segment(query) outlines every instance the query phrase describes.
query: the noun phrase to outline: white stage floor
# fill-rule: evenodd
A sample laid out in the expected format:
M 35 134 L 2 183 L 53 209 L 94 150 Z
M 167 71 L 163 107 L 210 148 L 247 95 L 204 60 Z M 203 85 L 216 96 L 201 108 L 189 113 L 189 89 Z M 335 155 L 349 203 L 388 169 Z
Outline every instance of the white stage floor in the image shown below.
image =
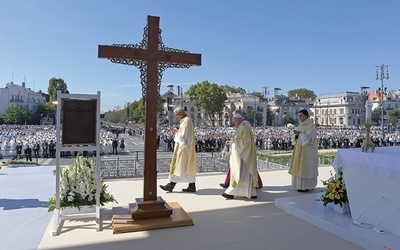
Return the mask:
M 364 228 L 354 224 L 349 214 L 341 214 L 333 210 L 333 205 L 331 204 L 326 207 L 325 208 L 319 199 L 322 193 L 311 193 L 313 194 L 302 195 L 291 197 L 275 199 L 275 206 L 320 228 L 330 232 L 340 237 L 356 244 L 366 249 L 400 249 L 400 237 L 390 233 L 379 234 L 370 228 Z

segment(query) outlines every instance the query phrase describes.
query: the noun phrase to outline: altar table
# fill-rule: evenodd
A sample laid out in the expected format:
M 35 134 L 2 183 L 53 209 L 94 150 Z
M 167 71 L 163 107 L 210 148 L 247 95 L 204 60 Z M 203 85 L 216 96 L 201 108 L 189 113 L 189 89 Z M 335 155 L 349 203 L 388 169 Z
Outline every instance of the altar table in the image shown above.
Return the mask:
M 378 233 L 383 233 L 388 232 L 400 236 L 400 147 L 378 147 L 373 154 L 371 151 L 364 153 L 361 148 L 349 149 L 339 149 L 332 165 L 336 170 L 341 166 L 343 170 L 343 176 L 349 200 L 351 215 L 353 222 L 359 226 L 372 229 Z

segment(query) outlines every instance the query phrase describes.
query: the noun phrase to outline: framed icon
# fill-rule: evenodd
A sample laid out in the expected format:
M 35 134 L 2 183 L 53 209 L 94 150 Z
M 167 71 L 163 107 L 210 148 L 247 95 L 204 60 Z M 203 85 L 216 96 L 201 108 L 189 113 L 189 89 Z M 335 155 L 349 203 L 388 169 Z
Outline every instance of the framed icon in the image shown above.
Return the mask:
M 66 97 L 62 102 L 62 145 L 96 145 L 96 128 L 97 104 L 97 100 L 67 99 Z

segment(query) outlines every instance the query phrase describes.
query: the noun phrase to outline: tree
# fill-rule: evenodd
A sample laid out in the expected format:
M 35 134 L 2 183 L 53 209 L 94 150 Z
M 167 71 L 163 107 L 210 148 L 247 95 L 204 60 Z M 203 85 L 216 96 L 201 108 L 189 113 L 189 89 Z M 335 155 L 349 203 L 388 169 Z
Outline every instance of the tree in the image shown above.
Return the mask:
M 267 108 L 267 116 L 266 125 L 269 126 L 273 125 L 274 117 L 275 117 L 272 111 L 270 110 L 272 109 Z
M 372 112 L 371 116 L 371 120 L 372 124 L 376 124 L 377 125 L 381 124 L 381 109 L 382 108 L 379 107 L 375 108 Z M 385 112 L 384 113 L 385 115 Z
M 395 109 L 397 110 L 392 110 L 389 114 L 389 122 L 394 125 L 397 124 L 398 124 L 398 120 L 400 117 L 400 109 Z
M 287 92 L 289 98 L 305 98 L 309 99 L 310 98 L 314 100 L 316 97 L 316 93 L 315 95 L 314 91 L 306 89 L 307 88 L 301 88 L 297 89 L 294 89 Z
M 227 86 L 229 85 L 226 85 L 222 86 L 222 87 L 225 93 L 236 93 L 245 94 L 246 92 L 243 88 L 239 87 L 235 88 L 237 87 Z
M 281 123 L 284 125 L 290 124 L 288 123 L 294 124 L 296 123 L 295 119 L 294 119 L 288 115 L 286 115 L 282 118 Z
M 44 118 L 55 118 L 56 112 L 56 107 L 54 104 L 50 103 L 41 103 L 37 105 L 34 113 L 32 114 L 31 121 L 32 124 L 41 124 L 41 120 Z
M 260 111 L 256 111 L 254 114 L 254 109 L 253 107 L 249 107 L 245 110 L 243 110 L 243 115 L 254 127 L 258 126 L 262 126 L 263 124 L 263 117 L 261 112 Z M 255 122 L 254 120 L 255 117 Z
M 127 114 L 126 109 L 120 109 L 119 107 L 115 107 L 114 110 L 106 112 L 105 114 L 105 118 L 104 119 L 111 122 L 118 123 L 122 122 L 126 122 L 127 118 Z
M 225 105 L 225 101 L 227 100 L 226 93 L 224 92 L 224 88 L 215 83 L 209 83 L 208 81 L 204 81 L 196 84 L 190 87 L 186 93 L 190 96 L 191 101 L 196 99 L 196 106 L 201 108 L 202 112 L 210 119 L 213 125 L 215 120 L 215 115 L 221 114 Z
M 128 119 L 137 123 L 145 121 L 144 120 L 144 108 L 142 99 L 138 100 L 140 101 L 135 101 L 129 104 L 129 114 Z
M 5 112 L 2 116 L 2 120 L 7 124 L 24 124 L 29 121 L 30 117 L 30 111 L 28 106 L 26 105 L 20 105 L 12 104 L 11 106 L 7 108 Z
M 61 78 L 56 78 L 54 77 L 49 80 L 49 82 L 48 93 L 50 97 L 49 103 L 54 101 L 57 100 L 57 90 L 60 90 L 62 94 L 63 93 L 69 93 L 66 82 Z
M 243 115 L 250 123 L 251 124 L 254 126 L 255 125 L 254 122 L 254 108 L 252 107 L 248 107 L 248 108 L 242 111 Z

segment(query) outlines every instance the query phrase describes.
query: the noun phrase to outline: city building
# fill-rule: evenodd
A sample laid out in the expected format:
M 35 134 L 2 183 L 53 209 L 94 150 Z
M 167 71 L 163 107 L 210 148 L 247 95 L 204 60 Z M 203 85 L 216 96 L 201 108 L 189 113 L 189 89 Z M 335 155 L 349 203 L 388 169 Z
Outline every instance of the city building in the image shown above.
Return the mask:
M 400 91 L 382 91 L 381 89 L 377 89 L 377 90 L 370 91 L 368 95 L 369 100 L 372 101 L 372 110 L 378 109 L 382 107 L 383 109 L 383 124 L 384 126 L 389 124 L 389 116 L 391 111 L 400 108 L 400 99 L 399 94 Z M 379 124 L 383 125 L 381 123 L 381 122 Z
M 227 93 L 227 99 L 224 107 L 221 113 L 212 117 L 214 121 L 211 120 L 211 117 L 207 117 L 196 104 L 195 100 L 191 101 L 189 95 L 183 93 L 181 88 L 178 87 L 178 93 L 174 95 L 173 85 L 169 85 L 169 90 L 162 95 L 163 102 L 162 106 L 163 108 L 159 116 L 160 123 L 171 125 L 180 123 L 173 113 L 173 109 L 177 106 L 182 106 L 197 126 L 202 125 L 232 126 L 232 112 L 240 109 L 250 122 L 251 121 L 253 126 L 282 125 L 282 120 L 284 116 L 289 116 L 298 122 L 298 112 L 302 109 L 309 109 L 313 113 L 310 108 L 313 104 L 312 100 L 308 100 L 298 98 L 294 99 L 290 99 L 283 95 L 275 95 L 272 99 L 264 98 L 251 94 L 243 93 Z
M 173 113 L 174 108 L 177 106 L 182 106 L 186 112 L 192 119 L 196 126 L 205 125 L 232 126 L 232 112 L 236 110 L 242 110 L 246 114 L 250 113 L 252 116 L 252 121 L 257 120 L 257 126 L 265 125 L 266 119 L 265 119 L 267 112 L 267 102 L 260 100 L 262 99 L 251 94 L 229 93 L 227 95 L 227 100 L 221 114 L 216 115 L 213 117 L 209 117 L 203 113 L 200 107 L 197 107 L 195 100 L 190 100 L 190 96 L 183 93 L 181 88 L 178 85 L 178 93 L 174 95 L 173 85 L 169 85 L 169 90 L 161 96 L 163 100 L 162 109 L 159 119 L 160 117 L 161 123 L 171 125 L 180 123 Z M 251 112 L 247 111 L 251 109 Z
M 26 88 L 24 82 L 20 85 L 11 82 L 7 83 L 5 88 L 0 88 L 0 114 L 3 114 L 10 106 L 14 104 L 19 105 L 24 105 L 28 106 L 30 111 L 33 112 L 35 111 L 38 104 L 42 103 L 46 103 L 46 94 L 42 93 L 41 91 L 37 92 L 32 91 L 30 88 Z
M 299 121 L 298 116 L 298 112 L 303 109 L 309 110 L 310 117 L 314 114 L 310 108 L 314 102 L 311 100 L 299 98 L 293 99 L 286 97 L 288 96 L 280 95 L 276 94 L 273 99 L 268 102 L 268 105 L 273 115 L 273 121 L 270 125 L 282 125 L 282 119 L 286 116 L 293 118 L 298 125 Z
M 314 118 L 316 124 L 326 126 L 359 126 L 365 124 L 365 102 L 367 99 L 367 95 L 357 92 L 352 92 L 346 91 L 337 93 L 323 94 L 318 96 L 313 107 L 315 115 Z

